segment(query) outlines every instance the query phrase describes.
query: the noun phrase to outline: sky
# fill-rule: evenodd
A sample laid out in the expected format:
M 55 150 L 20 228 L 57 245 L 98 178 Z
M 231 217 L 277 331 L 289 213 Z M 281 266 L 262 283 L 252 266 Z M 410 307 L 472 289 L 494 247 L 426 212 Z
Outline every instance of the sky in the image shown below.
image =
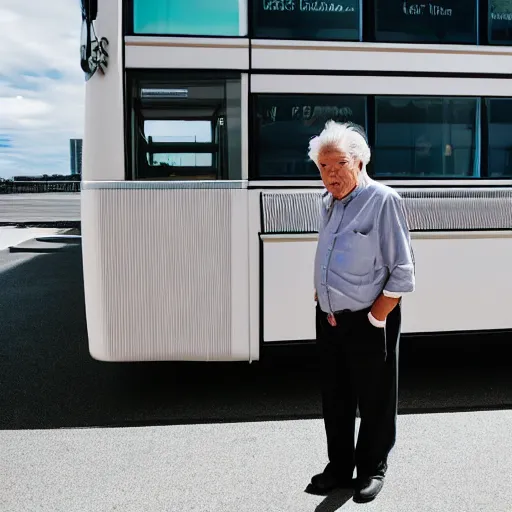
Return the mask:
M 69 138 L 82 138 L 83 132 L 85 83 L 79 57 L 81 17 L 79 0 L 0 0 L 0 178 L 7 178 L 17 175 L 70 174 Z

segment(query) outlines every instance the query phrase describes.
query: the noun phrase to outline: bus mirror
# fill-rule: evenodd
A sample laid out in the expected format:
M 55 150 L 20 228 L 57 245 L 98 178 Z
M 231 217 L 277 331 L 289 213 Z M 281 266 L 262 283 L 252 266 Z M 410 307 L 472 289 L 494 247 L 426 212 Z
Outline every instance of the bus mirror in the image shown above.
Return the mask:
M 98 8 L 98 4 L 97 0 L 81 0 L 82 8 L 82 18 L 90 23 L 96 19 L 97 15 Z

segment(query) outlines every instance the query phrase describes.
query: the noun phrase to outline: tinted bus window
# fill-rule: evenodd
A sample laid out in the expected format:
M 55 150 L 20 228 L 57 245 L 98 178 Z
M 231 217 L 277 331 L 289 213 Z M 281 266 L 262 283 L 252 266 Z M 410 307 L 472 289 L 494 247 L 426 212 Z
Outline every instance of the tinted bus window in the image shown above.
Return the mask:
M 326 122 L 331 119 L 341 122 L 351 121 L 366 128 L 366 98 L 362 96 L 302 95 L 258 95 L 256 99 L 256 147 L 253 152 L 257 160 L 257 178 L 310 178 L 319 179 L 319 173 L 314 163 L 310 161 L 307 154 L 310 139 L 321 132 Z
M 508 178 L 512 177 L 512 99 L 487 99 L 488 133 L 488 176 L 495 178 L 503 177 Z
M 490 44 L 503 44 L 508 45 L 512 44 L 512 0 L 489 0 L 488 23 L 488 39 Z
M 375 97 L 375 140 L 373 150 L 373 169 L 376 177 L 451 178 L 470 178 L 479 176 L 479 98 L 407 97 L 388 97 Z
M 388 42 L 431 43 L 463 43 L 478 44 L 477 17 L 478 7 L 477 0 L 436 0 L 424 2 L 420 1 L 375 0 L 375 41 Z
M 306 0 L 253 0 L 253 36 L 261 38 L 319 40 L 360 40 L 360 0 L 332 0 L 328 1 Z

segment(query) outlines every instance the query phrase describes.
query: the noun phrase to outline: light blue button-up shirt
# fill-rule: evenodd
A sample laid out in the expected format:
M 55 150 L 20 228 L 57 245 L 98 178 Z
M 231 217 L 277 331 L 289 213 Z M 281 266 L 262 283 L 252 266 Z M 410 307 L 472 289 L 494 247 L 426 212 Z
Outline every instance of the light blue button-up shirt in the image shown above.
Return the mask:
M 334 200 L 330 193 L 324 192 L 322 199 L 322 217 L 315 260 L 315 275 L 314 280 L 320 308 L 327 313 L 347 310 L 356 311 L 370 307 L 381 293 L 391 297 L 398 297 L 415 290 L 414 262 L 408 227 L 401 204 L 402 198 L 392 189 L 373 180 L 366 184 L 359 184 L 350 195 L 341 200 Z

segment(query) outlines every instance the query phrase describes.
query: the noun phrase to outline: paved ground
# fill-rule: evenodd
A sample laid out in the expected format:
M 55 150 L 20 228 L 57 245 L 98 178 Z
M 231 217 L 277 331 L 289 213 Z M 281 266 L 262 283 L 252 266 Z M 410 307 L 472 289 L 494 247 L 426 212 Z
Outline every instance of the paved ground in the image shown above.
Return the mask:
M 39 223 L 44 222 L 80 221 L 80 193 L 43 193 L 41 194 L 0 194 L 0 224 L 21 222 L 26 223 L 35 222 Z
M 390 459 L 390 468 L 385 486 L 377 500 L 367 505 L 355 505 L 349 492 L 339 491 L 325 497 L 305 493 L 310 477 L 320 469 L 325 457 L 323 426 L 320 420 L 256 423 L 195 425 L 145 428 L 0 432 L 0 443 L 4 448 L 0 468 L 5 487 L 0 496 L 0 511 L 79 512 L 180 512 L 187 511 L 210 512 L 332 512 L 341 508 L 348 512 L 358 510 L 386 512 L 510 512 L 512 499 L 512 429 L 512 411 L 401 416 L 399 420 L 399 439 Z
M 26 228 L 22 229 L 11 226 L 0 227 L 0 251 L 23 243 L 24 242 L 40 236 L 49 236 L 63 233 L 64 230 L 53 228 Z

